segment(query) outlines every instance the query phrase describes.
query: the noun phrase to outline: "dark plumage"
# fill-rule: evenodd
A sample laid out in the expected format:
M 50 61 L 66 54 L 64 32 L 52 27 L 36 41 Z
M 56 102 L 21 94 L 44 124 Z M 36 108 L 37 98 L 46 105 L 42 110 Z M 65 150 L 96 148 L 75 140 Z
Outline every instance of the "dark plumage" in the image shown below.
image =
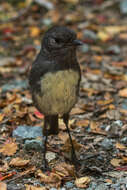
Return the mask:
M 68 127 L 69 112 L 76 103 L 79 89 L 79 84 L 81 76 L 80 72 L 80 68 L 77 61 L 76 54 L 76 47 L 82 44 L 78 39 L 77 41 L 75 32 L 63 26 L 57 26 L 48 30 L 45 34 L 42 42 L 42 46 L 40 52 L 37 57 L 32 66 L 29 77 L 29 82 L 32 95 L 33 101 L 38 110 L 45 115 L 43 134 L 46 136 L 45 145 L 47 140 L 47 135 L 58 134 L 58 117 L 59 113 L 62 116 L 67 128 L 70 138 L 71 144 L 72 142 Z M 74 149 L 72 154 L 75 154 Z M 71 148 L 73 149 L 73 143 Z

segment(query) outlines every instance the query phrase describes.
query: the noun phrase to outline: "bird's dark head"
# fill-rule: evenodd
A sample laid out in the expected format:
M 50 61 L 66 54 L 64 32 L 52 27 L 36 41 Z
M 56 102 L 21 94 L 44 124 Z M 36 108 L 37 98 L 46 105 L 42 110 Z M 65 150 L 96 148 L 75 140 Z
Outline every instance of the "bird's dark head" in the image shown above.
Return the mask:
M 76 33 L 72 30 L 66 27 L 62 26 L 57 26 L 53 27 L 46 32 L 43 39 L 42 46 L 44 48 L 51 53 L 52 52 L 56 51 L 58 50 L 60 54 L 60 51 L 66 50 L 70 48 L 77 49 L 75 48 L 79 45 L 82 45 L 82 43 L 79 39 L 78 41 L 77 38 Z

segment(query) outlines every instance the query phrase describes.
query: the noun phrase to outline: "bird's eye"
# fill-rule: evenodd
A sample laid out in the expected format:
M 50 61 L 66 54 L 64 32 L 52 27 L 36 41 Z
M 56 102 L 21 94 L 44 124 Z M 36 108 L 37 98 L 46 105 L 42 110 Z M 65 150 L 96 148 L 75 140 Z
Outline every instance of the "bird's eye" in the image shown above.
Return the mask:
M 62 41 L 58 38 L 55 38 L 56 43 L 60 43 Z

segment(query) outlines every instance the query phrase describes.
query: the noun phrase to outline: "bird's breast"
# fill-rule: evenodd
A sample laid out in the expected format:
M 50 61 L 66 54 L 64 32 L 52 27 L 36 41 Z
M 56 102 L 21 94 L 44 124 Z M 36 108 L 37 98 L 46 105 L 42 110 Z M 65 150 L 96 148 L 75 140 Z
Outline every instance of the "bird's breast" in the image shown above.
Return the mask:
M 80 75 L 78 71 L 75 71 L 71 69 L 67 70 L 65 70 L 54 72 L 50 72 L 44 75 L 41 79 L 40 83 L 40 87 L 41 93 L 37 94 L 36 97 L 37 103 L 40 111 L 46 114 L 63 114 L 70 111 L 71 108 L 73 107 L 77 100 L 78 85 L 79 83 Z

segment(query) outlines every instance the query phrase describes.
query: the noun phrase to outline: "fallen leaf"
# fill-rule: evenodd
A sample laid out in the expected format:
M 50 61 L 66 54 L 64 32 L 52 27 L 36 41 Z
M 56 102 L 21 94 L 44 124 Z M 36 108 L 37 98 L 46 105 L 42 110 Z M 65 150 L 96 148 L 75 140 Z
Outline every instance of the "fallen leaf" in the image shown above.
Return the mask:
M 127 149 L 127 146 L 126 148 L 123 144 L 119 143 L 115 143 L 117 144 L 115 145 L 117 149 L 118 149 L 122 150 Z
M 78 0 L 64 0 L 64 2 L 68 3 L 77 4 L 78 2 Z
M 64 162 L 61 163 L 56 166 L 55 167 L 53 170 L 53 172 L 57 174 L 63 178 L 66 177 L 70 177 L 68 176 L 74 177 L 75 175 L 75 169 L 73 165 L 67 164 Z
M 100 125 L 98 122 L 92 121 L 90 123 L 91 132 L 94 133 L 96 133 L 105 135 L 107 133 L 105 132 L 99 127 Z
M 5 155 L 10 156 L 16 153 L 17 149 L 18 149 L 17 144 L 14 142 L 9 142 L 7 143 L 6 143 L 2 145 L 1 144 L 0 151 L 3 155 Z
M 1 113 L 0 114 L 0 122 L 3 120 L 5 115 Z
M 62 132 L 62 130 L 58 135 L 58 136 L 60 139 L 61 140 L 64 142 L 66 142 L 66 141 L 68 138 L 68 134 L 66 132 Z
M 79 188 L 86 188 L 90 182 L 92 180 L 90 178 L 86 176 L 86 177 L 77 178 L 75 181 L 75 185 Z
M 13 158 L 9 164 L 9 165 L 14 166 L 19 166 L 20 167 L 25 166 L 31 161 L 27 160 L 22 159 L 24 158 L 17 157 L 15 158 Z
M 0 182 L 0 190 L 7 190 L 7 184 L 6 184 L 2 182 Z
M 89 125 L 90 121 L 85 119 L 86 120 L 82 120 L 76 121 L 75 125 L 79 127 L 79 126 L 82 127 L 87 127 Z
M 40 29 L 38 27 L 34 26 L 32 27 L 30 27 L 30 36 L 33 37 L 38 37 L 40 33 Z
M 126 156 L 122 156 L 122 159 L 124 163 L 127 163 L 127 157 Z
M 47 188 L 45 187 L 38 187 L 31 185 L 29 185 L 25 184 L 26 190 L 47 190 Z
M 16 172 L 12 172 L 8 174 L 0 177 L 0 181 L 2 181 L 11 177 L 16 174 Z
M 65 156 L 70 159 L 71 158 L 71 154 L 72 146 L 70 142 L 70 141 L 69 137 L 64 144 L 62 148 L 62 150 Z M 77 142 L 75 139 L 72 139 L 75 151 L 78 156 L 79 152 L 83 146 L 84 145 L 82 145 L 78 143 Z
M 47 175 L 43 173 L 42 172 L 41 170 L 37 170 L 36 175 L 35 173 L 36 177 L 40 177 L 39 178 L 42 183 L 50 184 L 52 186 L 57 188 L 60 187 L 61 183 L 61 178 L 58 174 L 51 172 L 50 175 Z
M 98 100 L 97 103 L 99 105 L 103 105 L 101 106 L 105 105 L 110 104 L 115 100 L 112 99 L 108 99 L 110 100 Z
M 107 32 L 103 31 L 99 31 L 97 35 L 100 40 L 104 42 L 108 41 L 111 37 Z
M 34 114 L 35 114 L 37 118 L 41 119 L 44 118 L 44 115 L 39 112 L 40 111 L 35 111 Z
M 112 184 L 114 182 L 110 179 L 105 179 L 105 182 L 108 183 Z
M 116 166 L 120 166 L 120 164 L 122 161 L 122 159 L 119 159 L 113 158 L 110 162 L 112 165 L 116 167 Z
M 119 167 L 115 168 L 116 170 L 121 171 L 127 171 L 127 166 L 121 166 L 123 167 Z
M 84 113 L 84 110 L 81 109 L 77 107 L 75 108 L 73 108 L 70 113 L 70 115 L 80 114 Z
M 119 96 L 123 97 L 127 97 L 127 88 L 125 88 L 119 91 Z

